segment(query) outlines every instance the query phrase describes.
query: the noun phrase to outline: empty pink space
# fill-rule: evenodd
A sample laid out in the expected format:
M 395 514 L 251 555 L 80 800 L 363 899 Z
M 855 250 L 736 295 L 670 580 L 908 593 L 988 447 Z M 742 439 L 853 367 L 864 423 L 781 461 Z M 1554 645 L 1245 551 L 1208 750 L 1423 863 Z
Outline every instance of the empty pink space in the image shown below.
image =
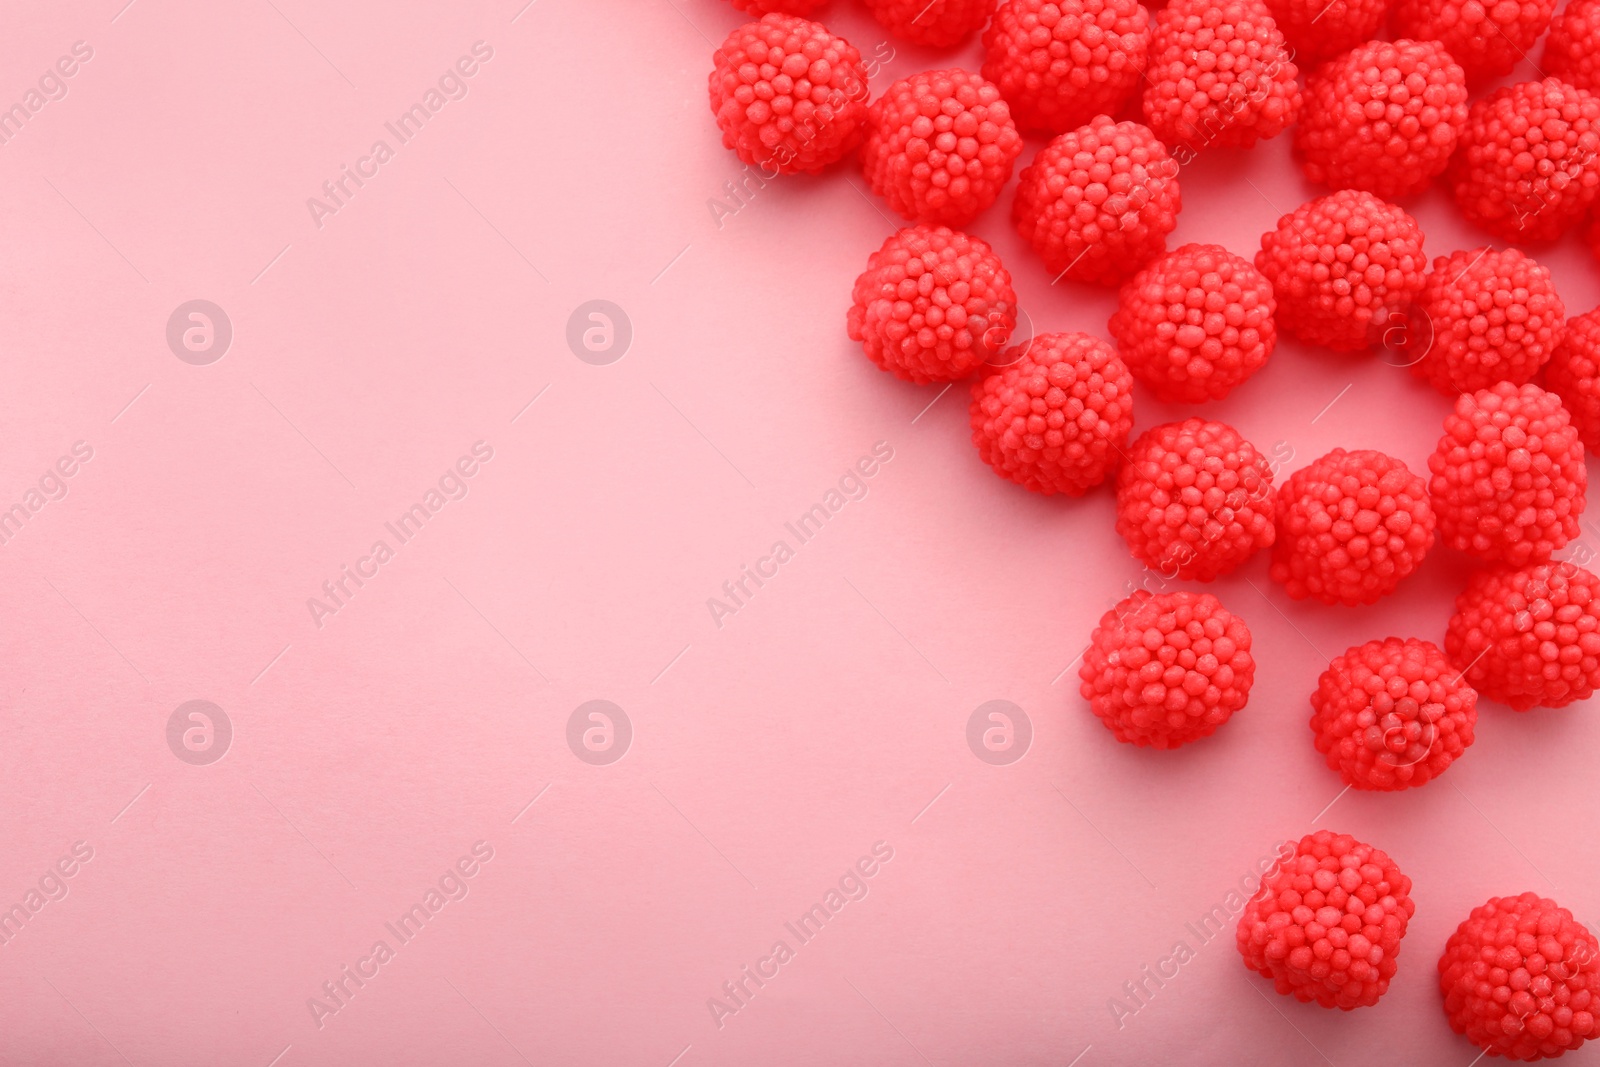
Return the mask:
M 0 517 L 0 651 L 0 1065 L 639 1065 L 643 1067 L 1404 1063 L 1465 1067 L 1479 1051 L 1447 1024 L 1435 964 L 1455 926 L 1486 899 L 1530 890 L 1600 920 L 1592 702 L 1522 713 L 1482 699 L 1475 742 L 1437 782 L 1396 794 L 1349 790 L 1312 744 L 1310 697 L 1331 658 L 1367 640 L 1411 636 L 1439 643 L 1472 560 L 1438 546 L 1394 594 L 1363 608 L 1291 600 L 1268 576 L 1268 552 L 1208 585 L 1162 580 L 1118 537 L 1113 489 L 1048 499 L 997 478 L 972 447 L 967 384 L 916 386 L 879 371 L 845 331 L 852 289 L 870 254 L 902 224 L 850 160 L 819 175 L 756 180 L 722 143 L 706 98 L 713 48 L 746 17 L 724 0 L 469 0 L 460 4 L 77 0 L 20 11 L 0 39 L 0 119 Z M 1391 986 L 1377 1005 L 1343 1013 L 1282 997 L 1240 961 L 1233 928 L 1278 843 L 1320 829 L 1343 831 L 1386 851 L 1412 880 L 1415 909 Z M 1256 674 L 1248 703 L 1211 736 L 1170 752 L 1120 745 L 1078 694 L 1078 663 L 1096 623 L 1134 587 L 1208 591 L 1251 626 Z M 1223 400 L 1196 407 L 1135 394 L 1133 434 L 1198 413 L 1236 427 L 1284 477 L 1334 448 L 1382 450 L 1424 473 L 1452 401 L 1380 353 L 1335 353 L 1283 337 L 1272 360 Z M 1249 259 L 1280 216 L 1322 192 L 1301 178 L 1285 134 L 1250 149 L 1211 148 L 1181 166 L 1183 209 L 1167 244 L 1213 243 Z M 989 243 L 1012 272 L 1023 331 L 1107 333 L 1117 291 L 1054 278 L 1009 223 L 1016 176 L 966 231 Z M 891 35 L 855 0 L 832 0 L 818 16 L 867 56 L 873 94 L 921 70 L 981 66 L 980 42 L 928 49 Z M 1538 252 L 1571 315 L 1600 305 L 1596 261 L 1577 233 Z M 1487 244 L 1437 187 L 1409 201 L 1432 257 Z M 1589 521 L 1560 559 L 1600 552 Z

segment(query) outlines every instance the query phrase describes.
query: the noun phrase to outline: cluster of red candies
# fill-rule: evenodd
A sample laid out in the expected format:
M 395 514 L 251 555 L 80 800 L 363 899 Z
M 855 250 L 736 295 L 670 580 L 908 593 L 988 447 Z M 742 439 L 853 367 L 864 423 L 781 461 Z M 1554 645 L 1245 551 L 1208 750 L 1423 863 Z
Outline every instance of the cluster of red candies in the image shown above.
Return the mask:
M 1428 261 L 1419 223 L 1396 202 L 1443 183 L 1467 221 L 1500 241 L 1534 246 L 1581 228 L 1600 256 L 1600 0 L 1490 0 L 1169 0 L 1154 11 L 1124 0 L 864 0 L 888 31 L 925 46 L 952 46 L 983 29 L 981 70 L 935 69 L 898 80 L 872 100 L 860 52 L 809 16 L 823 0 L 731 0 L 754 17 L 716 49 L 709 96 L 725 145 L 767 175 L 818 172 L 855 154 L 872 189 L 909 223 L 874 252 L 855 284 L 847 331 L 880 369 L 917 384 L 971 380 L 970 427 L 979 456 L 1001 476 L 1039 494 L 1079 496 L 1114 478 L 1119 531 L 1136 559 L 1169 579 L 1208 582 L 1270 549 L 1270 574 L 1290 598 L 1369 605 L 1395 590 L 1439 541 L 1483 564 L 1456 601 L 1442 647 L 1416 638 L 1374 640 L 1335 657 L 1311 694 L 1313 743 L 1352 788 L 1403 790 L 1435 779 L 1472 744 L 1479 694 L 1518 709 L 1566 706 L 1600 687 L 1600 577 L 1552 555 L 1577 537 L 1586 489 L 1585 448 L 1600 451 L 1600 309 L 1569 319 L 1548 270 L 1518 248 L 1477 247 Z M 1162 401 L 1201 404 L 1225 397 L 1269 361 L 1279 334 L 1345 353 L 1384 347 L 1455 403 L 1424 476 L 1380 451 L 1335 449 L 1274 486 L 1274 464 L 1231 426 L 1198 416 L 1152 428 L 1130 443 L 1135 385 Z M 1246 963 L 1297 999 L 1345 1009 L 1374 1004 L 1387 989 L 1413 905 L 1409 880 L 1380 849 L 1324 830 L 1287 846 L 1245 912 L 1236 936 Z M 1081 692 L 1119 741 L 1167 750 L 1209 735 L 1246 703 L 1254 674 L 1249 627 L 1209 593 L 1138 591 L 1104 615 L 1082 659 Z M 1600 1033 L 1600 944 L 1567 910 L 1529 893 L 1489 900 L 1458 927 L 1438 964 L 1449 1023 L 1486 1051 L 1520 1060 L 1557 1055 Z M 1180 166 L 1211 146 L 1246 147 L 1292 131 L 1294 156 L 1308 180 L 1334 190 L 1283 216 L 1250 260 L 1214 244 L 1166 248 L 1181 209 Z M 1019 309 L 1009 273 L 989 244 L 960 230 L 1002 196 L 1027 133 L 1052 138 L 1019 174 L 1010 220 L 1053 278 L 1120 288 L 1107 341 L 1083 332 L 1044 333 L 1013 344 Z M 1470 97 L 1531 53 L 1548 29 L 1541 78 Z

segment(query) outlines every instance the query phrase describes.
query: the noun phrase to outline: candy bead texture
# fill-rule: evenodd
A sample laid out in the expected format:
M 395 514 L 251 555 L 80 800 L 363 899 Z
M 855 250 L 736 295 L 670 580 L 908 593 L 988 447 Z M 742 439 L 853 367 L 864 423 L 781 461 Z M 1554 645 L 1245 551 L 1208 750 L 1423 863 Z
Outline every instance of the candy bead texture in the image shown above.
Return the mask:
M 1438 258 L 1413 306 L 1398 349 L 1415 373 L 1450 398 L 1502 382 L 1526 384 L 1552 356 L 1566 331 L 1565 310 L 1549 270 L 1516 249 L 1497 250 L 1481 248 Z
M 1544 377 L 1546 386 L 1560 398 L 1587 450 L 1600 455 L 1600 308 L 1568 320 L 1564 338 L 1546 367 Z
M 1211 146 L 1250 148 L 1258 141 L 1276 137 L 1294 123 L 1302 105 L 1297 66 L 1266 4 L 1260 0 L 1174 0 L 1156 15 L 1142 106 L 1145 122 L 1164 143 L 1189 155 Z
M 1559 708 L 1590 696 L 1600 683 L 1600 579 L 1588 570 L 1563 562 L 1546 562 L 1520 568 L 1494 567 L 1475 573 L 1457 600 L 1446 630 L 1445 650 L 1452 663 L 1463 672 L 1466 680 L 1483 696 L 1522 712 L 1534 707 Z
M 1307 203 L 1282 217 L 1274 230 L 1265 233 L 1255 264 L 1271 283 L 1278 305 L 1276 320 L 1279 329 L 1309 343 L 1341 351 L 1361 351 L 1371 349 L 1377 337 L 1403 319 L 1407 308 L 1425 283 L 1427 260 L 1423 250 L 1424 236 L 1415 219 L 1401 209 L 1364 191 L 1342 190 Z
M 1358 605 L 1375 603 L 1418 567 L 1434 541 L 1435 519 L 1424 481 L 1399 460 L 1376 451 L 1336 449 L 1292 474 L 1278 490 L 1276 537 L 1269 574 L 1294 599 L 1314 598 L 1328 604 Z
M 1027 131 L 1055 134 L 1075 129 L 1101 114 L 1115 114 L 1133 95 L 1144 72 L 1150 40 L 1149 11 L 1136 0 L 1004 0 L 984 35 L 983 75 L 999 87 L 1020 126 Z
M 1446 175 L 1458 208 L 1468 221 L 1507 242 L 1550 242 L 1582 223 L 1600 192 L 1600 98 L 1554 78 L 1509 85 L 1471 105 L 1456 154 Z
M 1125 284 L 1108 327 L 1134 377 L 1163 402 L 1199 403 L 1223 398 L 1267 363 L 1276 346 L 1275 301 L 1271 284 L 1250 262 L 1216 245 L 1190 244 L 1158 257 Z
M 1546 73 L 1578 88 L 1593 92 L 1600 91 L 1600 0 L 1571 0 L 1552 22 L 1540 67 Z
M 1332 58 L 1376 37 L 1389 12 L 1389 0 L 1266 0 L 1268 7 L 1297 59 L 1312 63 Z
M 1410 897 L 1411 881 L 1385 853 L 1350 836 L 1323 830 L 1306 836 L 1294 845 L 1293 854 L 1264 876 L 1261 887 L 1246 905 L 1236 932 L 1236 943 L 1247 967 L 1273 980 L 1277 992 L 1303 1002 L 1347 1010 L 1377 1004 L 1396 972 L 1399 950 L 1415 905 Z
M 867 136 L 860 156 L 869 185 L 887 200 L 891 208 L 911 221 L 963 226 L 992 205 L 1009 179 L 1016 159 L 1023 149 L 1022 139 L 997 88 L 975 73 L 954 69 L 922 73 L 895 83 L 870 107 Z
M 726 147 L 767 174 L 815 173 L 834 163 L 858 146 L 864 135 L 867 112 L 867 76 L 857 49 L 816 22 L 784 14 L 772 14 L 734 29 L 713 56 L 713 68 L 709 80 L 710 103 Z
M 1092 636 L 1079 672 L 1081 692 L 1095 714 L 1120 742 L 1158 749 L 1171 749 L 1210 735 L 1246 704 L 1254 676 L 1250 631 L 1243 621 L 1226 610 L 1213 595 L 1183 591 L 1155 594 L 1140 589 L 1106 613 Z
M 973 382 L 970 420 L 973 441 L 982 459 L 1002 477 L 1043 495 L 1081 496 L 1110 476 L 1119 459 L 1132 426 L 1132 379 L 1112 345 L 1082 333 L 1045 334 L 1007 350 L 998 358 L 1001 368 Z
M 1133 443 L 1117 476 L 1117 529 L 1136 558 L 1167 579 L 1208 581 L 1236 569 L 1260 549 L 1270 547 L 1274 539 L 1272 470 L 1266 458 L 1229 425 L 1197 418 L 1150 428 Z
M 944 48 L 958 44 L 985 24 L 995 8 L 995 0 L 865 0 L 865 5 L 884 28 L 897 37 L 925 47 Z
M 1395 0 L 1392 22 L 1396 36 L 1439 41 L 1462 66 L 1474 85 L 1510 73 L 1518 62 L 1530 56 L 1537 41 L 1549 25 L 1558 0 Z
M 1017 301 L 1009 273 L 986 241 L 944 227 L 927 225 L 905 228 L 886 240 L 857 279 L 847 320 L 848 336 L 861 343 L 872 363 L 900 378 L 919 384 L 954 381 L 969 376 L 1004 347 L 1016 325 Z
M 1085 126 L 1054 138 L 1021 173 L 1011 217 L 1018 233 L 1031 245 L 1055 280 L 1065 279 L 1104 285 L 1120 285 L 1165 249 L 1166 236 L 1175 228 L 1182 201 L 1177 180 L 1178 164 L 1148 128 L 1133 122 L 1115 122 L 1103 114 Z
M 1445 544 L 1483 560 L 1517 565 L 1545 559 L 1576 537 L 1585 503 L 1586 475 L 1582 440 L 1558 396 L 1536 385 L 1503 383 L 1461 396 L 1445 422 L 1444 433 L 1429 460 L 1431 501 L 1438 516 L 1440 538 Z
M 1320 67 L 1307 80 L 1302 114 L 1294 136 L 1294 153 L 1308 180 L 1335 189 L 1360 189 L 1391 201 L 1423 192 L 1448 166 L 1468 114 L 1468 91 L 1464 72 L 1437 41 L 1370 41 Z
M 1491 1054 L 1519 1062 L 1558 1057 L 1597 1035 L 1597 992 L 1600 988 L 1600 943 L 1566 908 L 1528 891 L 1516 897 L 1494 897 L 1472 911 L 1449 938 L 1438 962 L 1439 984 L 1450 1028 Z
M 1393 791 L 1424 785 L 1442 773 L 1474 742 L 1477 695 L 1438 647 L 1427 641 L 1391 637 L 1355 646 L 1333 660 L 1321 676 L 1311 698 L 1311 725 L 1316 749 L 1348 785 L 1364 790 Z

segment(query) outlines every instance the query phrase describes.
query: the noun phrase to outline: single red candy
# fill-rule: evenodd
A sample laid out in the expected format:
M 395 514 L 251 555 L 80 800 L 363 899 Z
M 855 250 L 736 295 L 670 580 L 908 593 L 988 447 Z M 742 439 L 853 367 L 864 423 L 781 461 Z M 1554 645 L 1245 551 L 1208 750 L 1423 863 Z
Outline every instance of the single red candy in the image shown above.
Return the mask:
M 1549 24 L 1558 0 L 1395 0 L 1392 22 L 1397 36 L 1439 41 L 1463 67 L 1474 84 L 1510 73 L 1517 63 L 1527 58 Z
M 1576 87 L 1592 92 L 1600 91 L 1600 0 L 1570 0 L 1564 10 L 1554 18 L 1547 38 L 1541 66 L 1543 71 Z
M 983 75 L 999 86 L 1021 127 L 1032 132 L 1059 133 L 1081 126 L 1097 115 L 1116 113 L 1137 89 L 1144 71 L 1150 39 L 1149 11 L 1137 0 L 1004 0 L 984 36 Z
M 1600 577 L 1568 562 L 1542 562 L 1518 568 L 1503 566 L 1487 568 L 1474 574 L 1458 598 L 1446 630 L 1445 652 L 1479 694 L 1522 712 L 1536 706 L 1558 708 L 1589 697 L 1600 684 Z
M 1545 385 L 1559 396 L 1586 448 L 1593 453 L 1600 454 L 1600 308 L 1568 320 L 1565 336 L 1545 370 Z
M 1297 59 L 1303 62 L 1325 60 L 1345 52 L 1375 37 L 1388 15 L 1390 0 L 1265 0 Z

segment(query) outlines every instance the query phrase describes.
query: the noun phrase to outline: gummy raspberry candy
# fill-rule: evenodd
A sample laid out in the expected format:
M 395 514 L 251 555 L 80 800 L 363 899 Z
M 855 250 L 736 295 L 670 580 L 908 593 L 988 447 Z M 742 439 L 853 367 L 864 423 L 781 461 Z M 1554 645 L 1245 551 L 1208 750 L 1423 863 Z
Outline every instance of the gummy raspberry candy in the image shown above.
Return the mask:
M 1593 92 L 1600 91 L 1600 0 L 1570 0 L 1565 9 L 1553 20 L 1546 42 L 1541 68 L 1544 72 L 1578 88 Z
M 1277 536 L 1269 574 L 1294 599 L 1314 598 L 1328 604 L 1369 605 L 1390 592 L 1419 565 L 1434 541 L 1435 520 L 1423 479 L 1410 471 L 1402 461 L 1376 451 L 1336 449 L 1291 475 L 1278 490 L 1276 522 Z
M 1451 1028 L 1491 1054 L 1519 1062 L 1560 1056 L 1596 1036 L 1600 983 L 1600 942 L 1566 909 L 1529 891 L 1514 897 L 1497 897 L 1474 909 L 1449 938 L 1438 964 L 1440 989 Z
M 1182 204 L 1177 177 L 1178 165 L 1148 128 L 1133 122 L 1115 122 L 1103 114 L 1085 126 L 1054 138 L 1021 173 L 1011 216 L 1017 231 L 1032 245 L 1056 280 L 1063 278 L 1103 285 L 1118 285 L 1165 249 L 1165 236 L 1173 230 Z
M 1143 98 L 1144 120 L 1163 142 L 1190 155 L 1209 146 L 1252 147 L 1257 141 L 1275 137 L 1294 123 L 1302 102 L 1294 57 L 1263 0 L 1174 0 L 1157 14 L 1146 75 L 1148 82 Z
M 1497 250 L 1481 248 L 1438 258 L 1409 314 L 1409 325 L 1397 347 L 1414 372 L 1451 398 L 1501 382 L 1524 384 L 1548 361 L 1565 332 L 1565 307 L 1556 291 L 1550 271 L 1516 249 Z
M 1477 695 L 1438 647 L 1427 641 L 1390 637 L 1351 648 L 1331 662 L 1310 698 L 1313 710 L 1310 722 L 1316 748 L 1346 783 L 1358 789 L 1392 791 L 1423 785 L 1445 771 L 1474 741 Z
M 1518 62 L 1527 58 L 1550 22 L 1558 0 L 1395 0 L 1392 19 L 1396 36 L 1439 41 L 1463 67 L 1473 85 L 1509 73 Z
M 1356 47 L 1376 36 L 1388 13 L 1389 0 L 1266 0 L 1268 7 L 1297 59 L 1314 62 L 1327 59 Z
M 1552 78 L 1507 86 L 1472 105 L 1447 177 L 1458 208 L 1469 221 L 1508 242 L 1551 242 L 1582 222 L 1600 192 L 1600 97 Z
M 1009 274 L 986 241 L 940 226 L 923 225 L 904 229 L 891 236 L 870 258 L 866 270 L 857 278 L 847 324 L 851 339 L 861 342 L 869 358 L 882 369 L 918 384 L 953 381 L 968 376 L 1004 346 L 1016 324 L 1017 302 Z
M 827 4 L 827 0 L 730 0 L 734 8 L 759 17 L 771 13 L 776 13 L 807 17 Z
M 1452 663 L 1462 671 L 1467 682 L 1483 696 L 1522 712 L 1536 706 L 1558 708 L 1589 697 L 1600 684 L 1600 577 L 1568 562 L 1543 562 L 1520 568 L 1492 567 L 1474 574 L 1457 600 L 1446 630 L 1445 650 Z
M 1544 377 L 1546 386 L 1559 396 L 1584 444 L 1590 452 L 1600 454 L 1600 309 L 1569 319 L 1566 334 L 1546 368 Z
M 1144 71 L 1150 38 L 1149 12 L 1138 0 L 1004 0 L 984 36 L 983 75 L 999 86 L 1020 125 L 1027 130 L 1058 134 L 1082 125 L 1098 115 L 1115 113 L 1132 96 Z
M 1109 327 L 1133 376 L 1163 402 L 1197 403 L 1222 399 L 1264 365 L 1275 348 L 1277 334 L 1274 319 L 1276 304 L 1271 284 L 1250 262 L 1216 245 L 1190 244 L 1157 258 L 1124 285 Z
M 1132 426 L 1132 378 L 1111 344 L 1079 332 L 1040 335 L 1027 344 L 1012 347 L 999 357 L 1001 368 L 973 382 L 970 412 L 972 439 L 982 459 L 1002 477 L 1040 494 L 1080 496 L 1106 479 L 1115 467 Z
M 1181 591 L 1156 594 L 1140 589 L 1106 613 L 1093 633 L 1080 668 L 1081 692 L 1093 711 L 1120 742 L 1168 750 L 1211 734 L 1246 704 L 1254 676 L 1250 631 L 1243 620 L 1231 614 L 1213 595 Z
M 1408 305 L 1424 284 L 1427 261 L 1423 251 L 1424 235 L 1414 218 L 1401 209 L 1361 190 L 1342 190 L 1305 204 L 1279 219 L 1276 229 L 1265 234 L 1255 263 L 1272 285 L 1278 306 L 1276 322 L 1281 330 L 1308 342 L 1345 352 L 1371 349 L 1376 334 L 1402 320 Z
M 1443 543 L 1482 559 L 1516 565 L 1545 559 L 1576 537 L 1585 503 L 1586 473 L 1582 441 L 1558 395 L 1532 384 L 1502 383 L 1460 396 L 1445 422 L 1444 433 L 1428 463 L 1432 475 L 1429 491 Z
M 867 76 L 857 49 L 816 22 L 784 14 L 772 14 L 734 29 L 714 55 L 709 84 L 711 106 L 726 145 L 742 160 L 769 173 L 815 173 L 838 160 L 857 146 L 864 135 L 867 106 Z
M 1261 887 L 1246 905 L 1236 932 L 1236 943 L 1247 967 L 1272 979 L 1278 993 L 1329 1008 L 1352 1009 L 1376 1004 L 1395 975 L 1400 944 L 1416 906 L 1410 897 L 1411 881 L 1386 853 L 1347 835 L 1322 829 L 1295 842 L 1292 854 L 1263 876 Z
M 1308 180 L 1337 189 L 1362 189 L 1384 199 L 1398 199 L 1424 191 L 1447 167 L 1468 115 L 1465 74 L 1438 42 L 1403 40 L 1391 42 L 1369 41 L 1321 67 L 1308 78 L 1301 117 L 1294 136 L 1294 152 Z
M 1266 458 L 1229 425 L 1197 418 L 1150 428 L 1133 443 L 1117 477 L 1117 529 L 1136 558 L 1169 579 L 1208 581 L 1237 568 L 1259 549 L 1269 547 L 1274 539 L 1272 470 Z
M 975 73 L 956 69 L 922 73 L 895 83 L 870 107 L 867 136 L 860 155 L 868 182 L 898 213 L 914 221 L 964 225 L 992 204 L 1011 175 L 1014 162 L 1023 149 L 1022 139 L 997 88 Z
M 995 0 L 865 0 L 866 5 L 881 25 L 894 35 L 919 45 L 942 48 L 957 44 L 984 25 L 995 8 Z

